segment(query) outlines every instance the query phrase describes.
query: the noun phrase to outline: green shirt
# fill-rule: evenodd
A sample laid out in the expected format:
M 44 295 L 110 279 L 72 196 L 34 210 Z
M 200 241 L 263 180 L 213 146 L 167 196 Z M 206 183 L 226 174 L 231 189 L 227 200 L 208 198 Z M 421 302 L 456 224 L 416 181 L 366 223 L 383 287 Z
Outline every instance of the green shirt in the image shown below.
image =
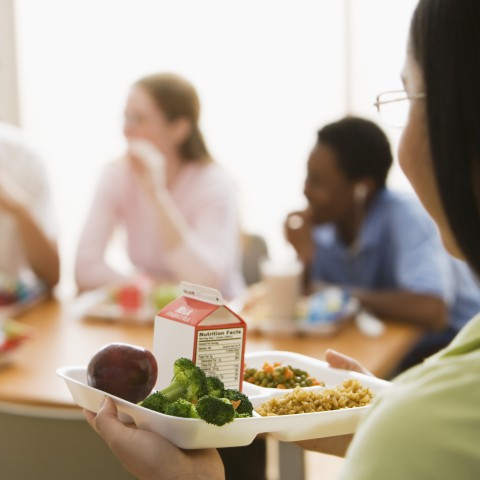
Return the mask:
M 341 476 L 342 480 L 425 480 L 432 479 L 459 480 L 480 479 L 480 314 L 470 321 L 447 348 L 396 378 L 393 384 L 378 395 L 370 411 L 362 421 L 349 448 Z

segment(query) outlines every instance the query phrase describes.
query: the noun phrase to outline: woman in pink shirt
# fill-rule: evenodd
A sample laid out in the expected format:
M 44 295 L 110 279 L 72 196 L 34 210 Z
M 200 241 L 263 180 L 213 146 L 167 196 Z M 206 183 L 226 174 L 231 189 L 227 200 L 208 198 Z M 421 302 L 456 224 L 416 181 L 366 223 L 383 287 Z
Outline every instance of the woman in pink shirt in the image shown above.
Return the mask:
M 115 228 L 122 225 L 126 232 L 128 257 L 139 273 L 159 281 L 176 282 L 183 280 L 218 288 L 228 300 L 239 294 L 243 287 L 240 246 L 239 217 L 233 183 L 224 171 L 211 158 L 198 125 L 200 110 L 199 99 L 192 85 L 181 77 L 171 74 L 158 74 L 142 78 L 134 84 L 127 99 L 125 111 L 124 134 L 128 143 L 128 150 L 123 157 L 107 165 L 103 172 L 79 242 L 75 267 L 76 281 L 80 290 L 92 289 L 108 284 L 121 284 L 132 280 L 107 265 L 105 253 Z

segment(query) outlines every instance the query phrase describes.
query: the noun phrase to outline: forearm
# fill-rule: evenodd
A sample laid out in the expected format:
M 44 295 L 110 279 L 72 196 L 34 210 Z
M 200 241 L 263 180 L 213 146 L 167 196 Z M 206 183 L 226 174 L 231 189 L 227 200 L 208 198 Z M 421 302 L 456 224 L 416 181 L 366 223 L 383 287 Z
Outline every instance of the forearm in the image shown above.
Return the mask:
M 44 281 L 49 288 L 53 288 L 58 283 L 60 275 L 60 263 L 58 249 L 56 243 L 49 239 L 31 214 L 28 208 L 22 206 L 17 209 L 15 216 L 17 220 L 17 225 L 27 259 L 31 268 L 38 278 Z
M 168 258 L 169 266 L 174 277 L 178 280 L 188 280 L 194 283 L 198 283 L 221 289 L 223 282 L 234 270 L 232 258 L 223 258 L 225 254 L 219 248 L 215 254 L 215 249 L 210 245 L 204 245 L 195 236 L 186 238 L 179 247 L 170 252 Z M 226 262 L 232 263 L 231 266 Z
M 441 298 L 423 294 L 419 294 L 406 291 L 390 290 L 379 290 L 351 289 L 352 295 L 358 299 L 363 307 L 371 312 L 381 318 L 403 321 L 416 324 L 431 329 L 440 329 L 446 326 L 448 319 L 448 310 L 445 304 Z
M 75 267 L 75 278 L 78 289 L 81 291 L 91 290 L 97 288 L 107 285 L 124 283 L 128 281 L 128 277 L 119 273 L 106 264 L 103 258 L 98 259 L 94 258 L 90 258 L 80 249 L 77 256 Z
M 179 246 L 189 231 L 189 228 L 184 218 L 171 196 L 169 192 L 165 190 L 156 194 L 153 199 L 158 220 L 161 230 L 164 244 L 167 250 L 172 250 Z
M 221 288 L 223 282 L 227 276 L 233 273 L 238 252 L 240 239 L 240 234 L 237 226 L 222 208 L 204 206 L 194 226 L 187 225 L 184 217 L 168 193 L 158 197 L 157 209 L 158 219 L 163 241 L 168 253 L 169 266 L 173 275 L 177 280 L 188 279 L 193 282 L 209 285 L 215 288 Z

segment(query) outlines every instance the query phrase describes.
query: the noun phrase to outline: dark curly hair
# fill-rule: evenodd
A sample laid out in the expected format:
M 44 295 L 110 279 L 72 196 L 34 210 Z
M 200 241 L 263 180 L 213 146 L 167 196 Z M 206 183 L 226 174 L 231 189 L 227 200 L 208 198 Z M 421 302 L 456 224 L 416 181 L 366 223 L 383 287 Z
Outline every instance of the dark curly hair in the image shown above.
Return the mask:
M 374 122 L 358 117 L 349 116 L 338 121 L 327 125 L 318 131 L 318 144 L 327 145 L 334 150 L 337 156 L 338 166 L 349 179 L 354 180 L 366 177 L 371 177 L 375 179 L 379 187 L 384 186 L 393 160 L 390 144 L 384 132 Z

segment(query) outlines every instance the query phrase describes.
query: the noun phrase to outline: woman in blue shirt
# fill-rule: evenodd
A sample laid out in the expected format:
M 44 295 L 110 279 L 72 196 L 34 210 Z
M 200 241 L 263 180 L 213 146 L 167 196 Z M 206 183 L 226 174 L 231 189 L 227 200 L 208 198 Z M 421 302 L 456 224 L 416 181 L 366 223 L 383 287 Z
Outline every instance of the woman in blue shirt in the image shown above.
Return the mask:
M 448 344 L 460 329 L 480 308 L 480 286 L 465 263 L 450 256 L 443 247 L 436 227 L 422 206 L 413 195 L 392 191 L 386 187 L 386 179 L 392 163 L 391 147 L 383 131 L 374 122 L 356 117 L 347 117 L 322 128 L 308 161 L 304 192 L 309 205 L 305 211 L 290 213 L 285 224 L 286 236 L 305 265 L 307 290 L 313 290 L 320 284 L 335 284 L 347 289 L 359 300 L 363 308 L 382 318 L 417 323 L 429 331 L 399 367 L 403 369 L 414 364 Z

